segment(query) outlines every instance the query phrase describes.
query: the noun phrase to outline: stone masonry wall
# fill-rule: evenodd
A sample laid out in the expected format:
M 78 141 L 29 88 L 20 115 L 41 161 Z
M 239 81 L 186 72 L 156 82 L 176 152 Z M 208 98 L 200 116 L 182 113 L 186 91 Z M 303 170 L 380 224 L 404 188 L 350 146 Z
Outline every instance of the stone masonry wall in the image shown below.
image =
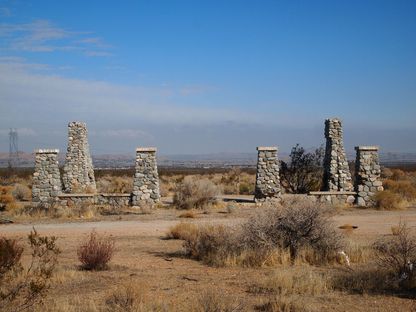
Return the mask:
M 255 201 L 262 201 L 267 199 L 280 198 L 281 192 L 280 180 L 279 171 L 279 164 L 277 156 L 277 147 L 257 147 L 258 155 L 256 176 L 255 195 Z
M 336 118 L 325 120 L 325 128 L 326 146 L 324 162 L 324 172 L 323 191 L 352 191 L 353 189 L 352 181 L 347 159 L 343 144 L 343 135 L 341 120 Z
M 33 202 L 46 203 L 50 203 L 54 201 L 58 196 L 62 190 L 60 175 L 58 164 L 58 156 L 59 150 L 55 149 L 40 149 L 35 151 L 35 170 L 33 175 L 32 194 L 32 198 Z
M 92 161 L 90 154 L 87 136 L 87 128 L 85 123 L 79 122 L 70 122 L 68 125 L 68 144 L 66 157 L 64 166 L 63 181 L 64 189 L 66 193 L 71 193 L 96 192 L 96 186 Z
M 134 180 L 132 198 L 132 204 L 136 206 L 143 202 L 147 202 L 154 203 L 160 201 L 159 181 L 157 167 L 156 152 L 156 148 L 136 148 L 136 160 Z
M 373 197 L 376 192 L 384 190 L 383 189 L 381 178 L 381 168 L 379 164 L 378 150 L 378 146 L 355 146 L 356 153 L 355 172 L 355 191 L 357 192 L 356 203 L 359 206 L 371 206 L 374 204 Z

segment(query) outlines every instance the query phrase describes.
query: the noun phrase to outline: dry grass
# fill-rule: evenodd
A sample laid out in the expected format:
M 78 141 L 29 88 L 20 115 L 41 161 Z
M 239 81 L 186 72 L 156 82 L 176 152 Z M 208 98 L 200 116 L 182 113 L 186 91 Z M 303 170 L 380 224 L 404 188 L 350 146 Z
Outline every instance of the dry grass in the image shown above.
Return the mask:
M 197 212 L 194 210 L 190 210 L 179 214 L 178 217 L 181 218 L 196 218 Z
M 391 272 L 387 271 L 384 269 L 380 269 L 375 266 L 370 266 L 366 266 L 357 268 L 351 271 L 345 271 L 339 272 L 333 276 L 332 281 L 333 288 L 337 290 L 350 292 L 355 293 L 364 294 L 377 293 L 386 291 L 386 281 L 391 280 Z
M 250 292 L 258 294 L 267 293 L 271 293 L 282 296 L 299 295 L 317 296 L 326 294 L 332 291 L 332 286 L 330 278 L 327 274 L 319 273 L 315 272 L 311 267 L 299 266 L 277 269 L 272 275 L 257 283 L 251 286 L 249 290 Z
M 15 203 L 15 199 L 12 194 L 13 188 L 14 187 L 8 186 L 0 186 L 0 210 L 1 210 L 5 209 L 10 210 L 14 207 L 12 207 Z
M 130 281 L 117 287 L 113 290 L 109 292 L 105 301 L 107 309 L 107 311 L 124 312 L 133 312 L 150 311 L 150 309 L 147 309 L 145 305 L 145 296 L 147 288 L 143 283 L 139 284 L 133 281 Z
M 348 256 L 351 263 L 354 264 L 363 264 L 368 263 L 374 261 L 375 255 L 374 250 L 371 245 L 372 245 L 371 242 L 367 242 L 363 243 L 352 239 L 348 239 L 350 240 L 346 240 L 346 243 L 345 252 Z
M 189 311 L 200 312 L 234 312 L 243 311 L 244 305 L 233 300 L 221 293 L 211 290 L 205 290 L 197 299 L 195 305 L 189 309 Z
M 190 223 L 181 222 L 171 228 L 170 229 L 168 233 L 166 234 L 166 238 L 173 239 L 177 239 L 190 240 L 195 239 L 198 235 L 199 231 L 198 227 L 194 224 Z
M 97 187 L 97 191 L 103 193 L 131 193 L 133 189 L 133 177 L 129 176 L 114 176 L 107 175 L 100 177 L 96 182 Z
M 401 210 L 406 208 L 408 204 L 399 194 L 397 194 L 390 190 L 379 191 L 375 196 L 375 199 L 376 205 L 378 209 L 395 210 Z
M 298 296 L 294 296 L 284 297 L 277 296 L 269 301 L 257 307 L 257 311 L 270 312 L 308 312 L 312 311 L 308 306 L 306 302 L 302 298 Z

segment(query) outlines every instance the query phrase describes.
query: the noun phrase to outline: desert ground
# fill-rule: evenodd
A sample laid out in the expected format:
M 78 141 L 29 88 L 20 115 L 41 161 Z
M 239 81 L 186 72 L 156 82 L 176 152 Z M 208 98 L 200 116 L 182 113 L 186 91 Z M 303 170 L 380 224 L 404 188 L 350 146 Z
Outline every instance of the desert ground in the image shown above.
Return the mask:
M 62 250 L 57 271 L 53 279 L 53 285 L 46 301 L 46 307 L 51 311 L 97 311 L 105 308 L 106 297 L 116 286 L 130 281 L 138 285 L 145 294 L 146 301 L 156 303 L 161 310 L 191 310 L 197 299 L 207 291 L 212 291 L 222 297 L 249 311 L 253 311 L 269 299 L 269 294 L 254 294 L 249 291 L 252 285 L 276 272 L 294 269 L 286 266 L 254 268 L 230 267 L 211 267 L 184 256 L 181 240 L 168 240 L 164 238 L 169 229 L 179 222 L 190 222 L 198 224 L 221 224 L 234 225 L 242 222 L 262 209 L 249 204 L 240 204 L 238 208 L 231 214 L 219 209 L 208 214 L 200 213 L 194 218 L 184 221 L 178 218 L 178 211 L 170 209 L 159 209 L 150 214 L 132 214 L 120 216 L 118 221 L 111 217 L 106 220 L 96 221 L 56 222 L 50 221 L 35 222 L 25 221 L 19 224 L 1 225 L 0 230 L 3 236 L 23 239 L 34 226 L 41 235 L 53 235 L 58 237 L 58 244 Z M 356 294 L 340 291 L 334 291 L 324 294 L 300 296 L 308 308 L 323 311 L 399 311 L 416 311 L 415 299 L 407 296 L 376 294 Z M 354 209 L 350 208 L 339 212 L 332 217 L 334 225 L 353 224 L 359 228 L 344 233 L 351 241 L 368 242 L 380 235 L 390 235 L 392 227 L 405 220 L 412 229 L 416 228 L 416 207 L 403 211 L 385 211 Z M 76 251 L 78 244 L 93 228 L 100 234 L 111 235 L 115 240 L 116 252 L 108 270 L 95 272 L 79 270 Z M 345 270 L 343 266 L 315 267 L 300 263 L 301 267 L 306 266 L 311 270 Z

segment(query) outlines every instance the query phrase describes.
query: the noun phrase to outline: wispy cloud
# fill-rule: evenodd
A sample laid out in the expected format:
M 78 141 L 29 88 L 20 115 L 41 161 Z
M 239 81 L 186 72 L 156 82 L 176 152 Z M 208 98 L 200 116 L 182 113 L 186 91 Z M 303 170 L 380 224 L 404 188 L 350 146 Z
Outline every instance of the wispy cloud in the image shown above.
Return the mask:
M 91 136 L 97 136 L 115 138 L 141 139 L 149 140 L 153 140 L 154 136 L 151 134 L 145 131 L 138 129 L 108 129 L 110 130 L 105 130 L 97 132 L 98 131 L 90 131 L 89 134 Z
M 179 93 L 183 96 L 187 96 L 204 93 L 216 89 L 211 86 L 199 85 L 192 85 L 183 87 L 179 90 Z
M 163 87 L 125 86 L 105 82 L 66 78 L 46 71 L 36 71 L 40 64 L 31 64 L 17 58 L 5 58 L 0 64 L 0 101 L 3 110 L 17 111 L 25 111 L 30 119 L 37 118 L 43 119 L 54 118 L 79 118 L 79 116 L 93 116 L 103 122 L 119 120 L 143 122 L 155 124 L 163 124 L 167 123 L 175 125 L 224 123 L 230 121 L 238 123 L 252 123 L 261 122 L 268 119 L 266 116 L 224 107 L 212 107 L 188 104 L 183 104 L 179 90 L 183 88 Z M 108 132 L 109 135 L 114 136 L 121 131 L 127 136 L 145 134 L 128 130 L 119 130 L 119 132 Z M 10 117 L 0 116 L 0 123 Z
M 0 7 L 0 16 L 7 17 L 13 16 L 12 15 L 11 10 L 8 8 L 4 7 Z
M 0 38 L 3 43 L 4 49 L 17 51 L 36 52 L 72 51 L 80 52 L 88 56 L 108 56 L 112 54 L 107 51 L 111 46 L 104 43 L 103 40 L 97 37 L 84 37 L 90 36 L 91 32 L 70 31 L 57 26 L 47 20 L 36 20 L 30 23 L 18 24 L 0 24 Z

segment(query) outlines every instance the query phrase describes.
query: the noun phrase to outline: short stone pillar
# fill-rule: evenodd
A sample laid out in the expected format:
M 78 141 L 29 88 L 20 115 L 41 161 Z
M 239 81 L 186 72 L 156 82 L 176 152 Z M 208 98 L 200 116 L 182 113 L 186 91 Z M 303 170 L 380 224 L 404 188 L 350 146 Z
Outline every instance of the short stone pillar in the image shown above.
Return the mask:
M 152 147 L 145 148 L 136 148 L 136 159 L 134 180 L 132 198 L 132 204 L 137 207 L 141 203 L 157 203 L 160 199 L 159 180 L 158 176 L 156 154 L 157 149 Z
M 356 153 L 355 172 L 355 191 L 357 192 L 356 203 L 359 206 L 372 206 L 374 202 L 373 196 L 379 191 L 383 190 L 381 178 L 381 170 L 378 153 L 379 148 L 376 146 L 355 146 Z
M 277 147 L 257 147 L 258 155 L 256 176 L 255 195 L 255 201 L 263 201 L 269 199 L 279 199 L 281 195 L 281 189 L 279 171 L 279 164 L 277 154 Z
M 92 193 L 96 191 L 96 186 L 93 167 L 89 147 L 87 136 L 87 128 L 85 123 L 81 122 L 70 122 L 68 125 L 68 144 L 66 157 L 64 166 L 63 181 L 64 189 L 66 193 Z
M 325 120 L 325 129 L 326 147 L 324 160 L 323 191 L 352 191 L 353 188 L 351 175 L 343 143 L 343 137 L 342 124 L 340 119 L 334 118 Z
M 58 197 L 62 190 L 58 161 L 59 149 L 40 149 L 35 151 L 35 170 L 33 175 L 32 190 L 32 201 L 43 204 L 49 204 L 54 202 Z

